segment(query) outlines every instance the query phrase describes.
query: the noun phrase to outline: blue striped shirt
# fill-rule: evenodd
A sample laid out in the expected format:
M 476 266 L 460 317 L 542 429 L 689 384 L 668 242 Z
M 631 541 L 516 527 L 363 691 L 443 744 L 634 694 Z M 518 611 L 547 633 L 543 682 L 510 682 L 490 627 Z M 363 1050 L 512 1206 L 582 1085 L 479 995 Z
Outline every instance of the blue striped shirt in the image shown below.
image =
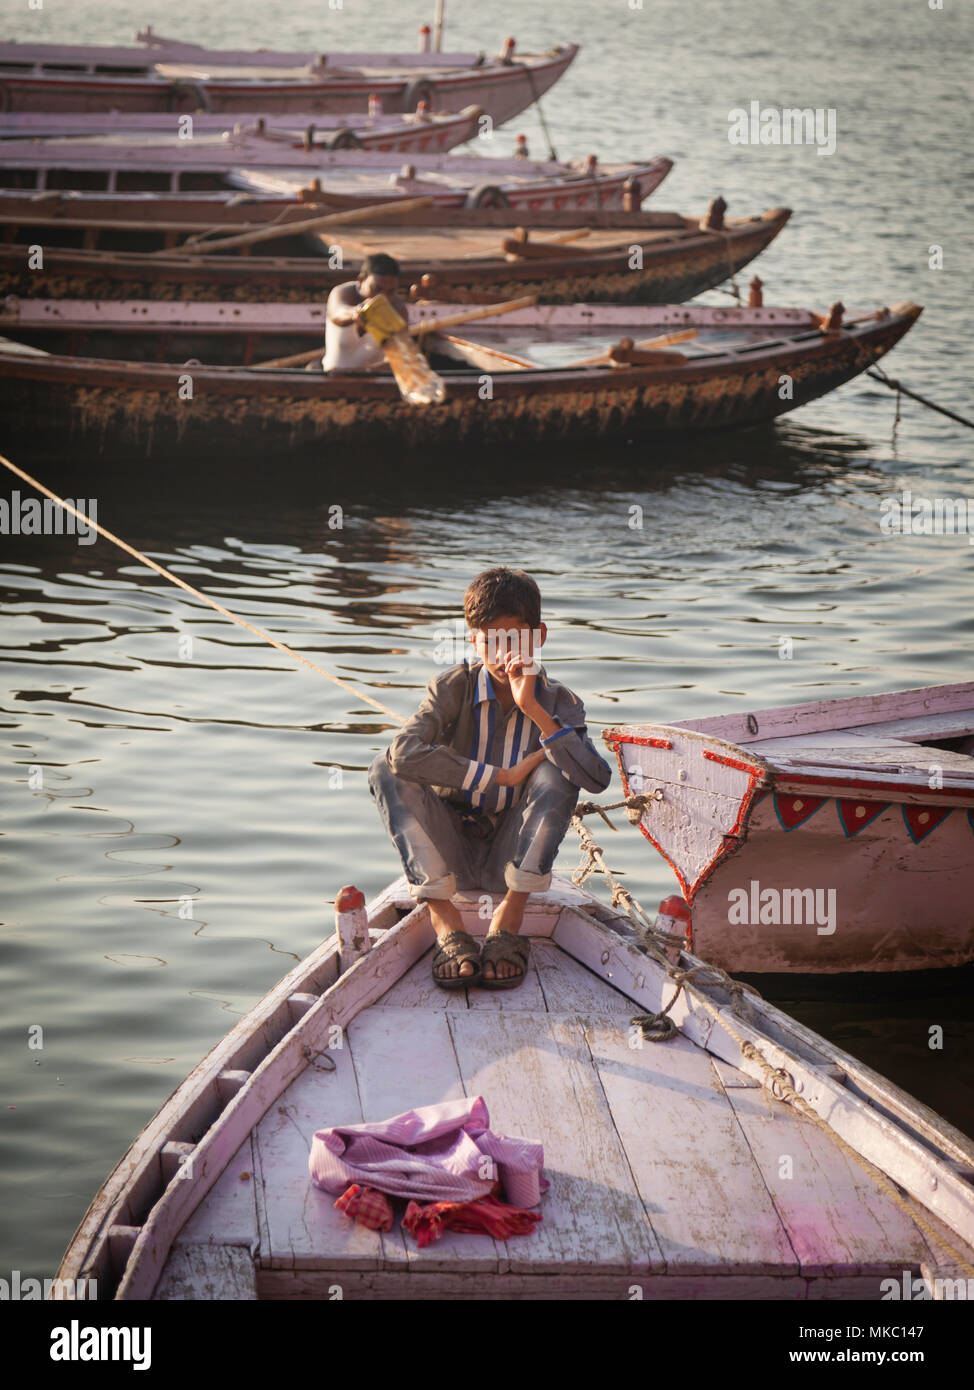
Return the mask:
M 502 810 L 513 804 L 519 789 L 514 786 L 496 786 L 488 792 L 492 767 L 511 768 L 527 756 L 536 726 L 516 705 L 506 713 L 501 706 L 487 668 L 483 666 L 479 672 L 473 701 L 474 713 L 474 729 L 469 752 L 470 766 L 460 789 L 463 798 L 481 810 Z M 539 742 L 544 746 L 571 732 L 570 728 L 559 728 L 556 732 Z

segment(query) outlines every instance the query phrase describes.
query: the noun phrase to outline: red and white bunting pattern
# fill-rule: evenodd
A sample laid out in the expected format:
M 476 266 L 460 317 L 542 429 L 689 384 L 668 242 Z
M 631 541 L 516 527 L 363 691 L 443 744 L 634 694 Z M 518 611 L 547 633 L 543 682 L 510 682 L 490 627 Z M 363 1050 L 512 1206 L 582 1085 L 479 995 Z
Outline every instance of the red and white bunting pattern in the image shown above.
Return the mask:
M 851 838 L 877 818 L 892 803 L 886 802 L 869 802 L 861 799 L 854 798 L 837 800 L 839 818 L 846 835 Z
M 914 843 L 918 843 L 927 837 L 950 813 L 953 808 L 947 807 L 942 808 L 919 805 L 903 805 L 902 811 L 905 824 Z
M 779 821 L 785 830 L 789 831 L 804 823 L 823 805 L 828 798 L 774 793 L 774 806 Z

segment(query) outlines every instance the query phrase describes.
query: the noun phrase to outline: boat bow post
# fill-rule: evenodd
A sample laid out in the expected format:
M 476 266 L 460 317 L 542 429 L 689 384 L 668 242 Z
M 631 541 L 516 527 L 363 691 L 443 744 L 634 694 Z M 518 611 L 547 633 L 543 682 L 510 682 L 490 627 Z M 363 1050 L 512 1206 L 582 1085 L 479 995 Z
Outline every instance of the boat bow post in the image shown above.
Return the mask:
M 338 893 L 335 903 L 336 925 L 339 942 L 339 962 L 338 973 L 342 974 L 371 949 L 371 942 L 364 894 L 353 885 L 346 885 Z

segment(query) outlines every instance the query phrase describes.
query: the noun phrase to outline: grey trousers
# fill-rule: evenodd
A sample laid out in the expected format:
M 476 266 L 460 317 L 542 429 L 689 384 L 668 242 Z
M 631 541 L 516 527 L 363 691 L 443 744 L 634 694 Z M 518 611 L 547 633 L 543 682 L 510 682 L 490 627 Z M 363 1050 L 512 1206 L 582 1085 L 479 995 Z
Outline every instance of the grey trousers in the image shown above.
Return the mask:
M 435 793 L 430 787 L 394 774 L 381 754 L 370 767 L 369 785 L 387 829 L 399 852 L 413 899 L 449 899 L 458 891 L 480 890 L 490 893 L 545 891 L 550 885 L 552 863 L 567 829 L 580 792 L 550 761 L 541 762 L 523 781 L 514 804 L 490 817 L 480 815 L 474 825 L 464 823 L 462 810 Z

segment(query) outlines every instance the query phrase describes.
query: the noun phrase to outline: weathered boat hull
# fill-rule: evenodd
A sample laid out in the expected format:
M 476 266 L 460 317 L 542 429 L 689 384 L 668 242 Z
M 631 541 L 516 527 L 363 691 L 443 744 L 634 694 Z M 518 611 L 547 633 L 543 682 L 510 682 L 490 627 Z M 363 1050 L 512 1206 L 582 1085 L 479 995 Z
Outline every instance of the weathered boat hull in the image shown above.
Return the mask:
M 99 1299 L 287 1299 L 342 1298 L 632 1298 L 635 1282 L 641 1298 L 880 1299 L 891 1278 L 898 1289 L 905 1270 L 933 1281 L 961 1272 L 952 1260 L 974 1261 L 974 1142 L 901 1090 L 760 999 L 734 1008 L 720 984 L 705 987 L 706 1003 L 680 995 L 619 913 L 562 879 L 531 896 L 522 930 L 533 941 L 527 977 L 513 993 L 438 990 L 430 979 L 432 933 L 426 904 L 414 905 L 400 879 L 375 900 L 362 927 L 366 954 L 340 962 L 338 938 L 327 938 L 215 1046 L 148 1124 L 98 1193 L 65 1253 L 57 1278 L 95 1284 Z M 322 1126 L 379 1120 L 423 1104 L 481 1094 L 496 1130 L 542 1142 L 548 1188 L 532 1235 L 505 1241 L 451 1232 L 421 1250 L 395 1226 L 385 1234 L 353 1226 L 308 1179 L 311 1134 Z M 634 1010 L 656 1013 L 665 1003 L 679 1034 L 664 1045 L 644 1044 L 630 1020 Z M 832 1126 L 831 1134 L 761 1087 L 773 1067 L 793 1081 L 807 1108 Z M 834 1134 L 900 1186 L 906 1196 L 895 1203 L 873 1174 L 836 1147 Z M 468 931 L 483 934 L 478 898 L 455 899 Z M 781 1172 L 782 1149 L 802 1154 L 793 1174 Z M 684 952 L 682 967 L 701 963 Z
M 974 963 L 974 759 L 949 749 L 888 736 L 887 728 L 909 706 L 911 718 L 974 718 L 974 683 L 881 698 L 870 711 L 862 700 L 824 702 L 830 717 L 855 717 L 856 727 L 847 731 L 823 729 L 812 737 L 784 721 L 787 708 L 753 716 L 765 737 L 757 741 L 735 717 L 680 726 L 646 726 L 606 731 L 629 790 L 662 790 L 640 823 L 644 835 L 673 869 L 691 911 L 690 941 L 695 952 L 734 973 L 828 975 L 850 972 L 895 973 L 945 969 Z M 701 726 L 736 724 L 742 743 L 730 743 Z M 768 715 L 779 716 L 779 737 L 770 732 Z M 775 757 L 796 761 L 771 763 L 772 749 L 786 745 Z M 873 760 L 858 767 L 840 764 L 869 757 Z
M 424 274 L 435 276 L 436 295 L 475 302 L 488 295 L 506 299 L 534 293 L 542 303 L 604 302 L 658 304 L 682 302 L 718 285 L 748 264 L 772 242 L 791 216 L 788 209 L 775 209 L 755 218 L 729 221 L 719 234 L 679 225 L 668 234 L 645 213 L 646 227 L 620 225 L 620 238 L 628 236 L 627 246 L 602 252 L 573 254 L 566 243 L 564 254 L 512 263 L 500 256 L 475 260 L 439 258 L 400 258 L 403 281 L 416 284 Z M 28 244 L 0 244 L 0 294 L 37 298 L 230 300 L 304 302 L 354 275 L 361 256 L 343 253 L 343 268 L 331 268 L 325 258 L 326 243 L 316 239 L 312 244 L 318 255 L 297 259 L 278 256 L 168 257 L 130 252 L 100 252 L 45 246 L 43 267 L 28 270 Z M 543 222 L 536 235 L 544 241 Z M 337 229 L 334 244 L 342 244 Z
M 2 419 L 9 438 L 26 437 L 35 444 L 46 427 L 66 447 L 83 438 L 101 449 L 137 443 L 147 451 L 176 449 L 184 460 L 194 448 L 206 456 L 225 444 L 237 458 L 266 458 L 270 450 L 319 449 L 351 442 L 397 453 L 403 447 L 446 450 L 462 445 L 643 438 L 661 433 L 767 422 L 824 394 L 868 368 L 898 342 L 922 312 L 917 306 L 908 306 L 829 336 L 811 328 L 789 344 L 735 357 L 694 358 L 681 365 L 486 373 L 470 370 L 448 373 L 446 402 L 419 410 L 403 404 L 391 374 L 323 375 L 291 370 L 163 365 L 0 353 L 0 376 L 4 384 Z M 697 316 L 723 315 L 729 322 L 754 310 L 640 310 L 677 329 Z M 554 307 L 528 314 L 566 315 L 573 311 Z M 782 375 L 790 379 L 790 392 L 783 400 Z M 581 314 L 593 314 L 595 306 L 578 306 Z
M 219 133 L 233 134 L 235 126 L 253 134 L 264 133 L 281 144 L 288 143 L 293 149 L 309 132 L 317 148 L 361 148 L 379 152 L 435 153 L 448 151 L 480 134 L 480 108 L 472 107 L 462 112 L 368 116 L 366 112 L 350 113 L 348 117 L 330 116 L 312 112 L 296 112 L 276 117 L 267 113 L 249 113 L 242 123 L 216 114 L 195 113 L 192 117 L 192 135 Z M 32 112 L 0 114 L 0 156 L 7 140 L 97 137 L 106 135 L 163 136 L 177 134 L 183 117 L 175 113 L 73 113 Z
M 326 66 L 320 76 L 285 80 L 255 77 L 249 80 L 221 78 L 215 65 L 212 75 L 134 75 L 18 70 L 8 62 L 0 65 L 0 109 L 13 112 L 97 112 L 101 111 L 166 112 L 204 111 L 287 113 L 291 112 L 352 113 L 366 110 L 371 95 L 380 96 L 385 112 L 408 112 L 416 108 L 418 84 L 431 108 L 458 110 L 471 103 L 480 106 L 498 125 L 525 110 L 563 75 L 577 54 L 577 45 L 560 45 L 542 57 L 526 55 L 507 65 L 491 60 L 478 69 L 471 54 L 464 65 L 436 72 L 435 63 L 448 55 L 409 55 L 413 65 L 402 72 L 329 79 Z M 153 57 L 133 50 L 133 66 L 151 68 Z M 26 67 L 30 58 L 25 44 L 15 58 Z

